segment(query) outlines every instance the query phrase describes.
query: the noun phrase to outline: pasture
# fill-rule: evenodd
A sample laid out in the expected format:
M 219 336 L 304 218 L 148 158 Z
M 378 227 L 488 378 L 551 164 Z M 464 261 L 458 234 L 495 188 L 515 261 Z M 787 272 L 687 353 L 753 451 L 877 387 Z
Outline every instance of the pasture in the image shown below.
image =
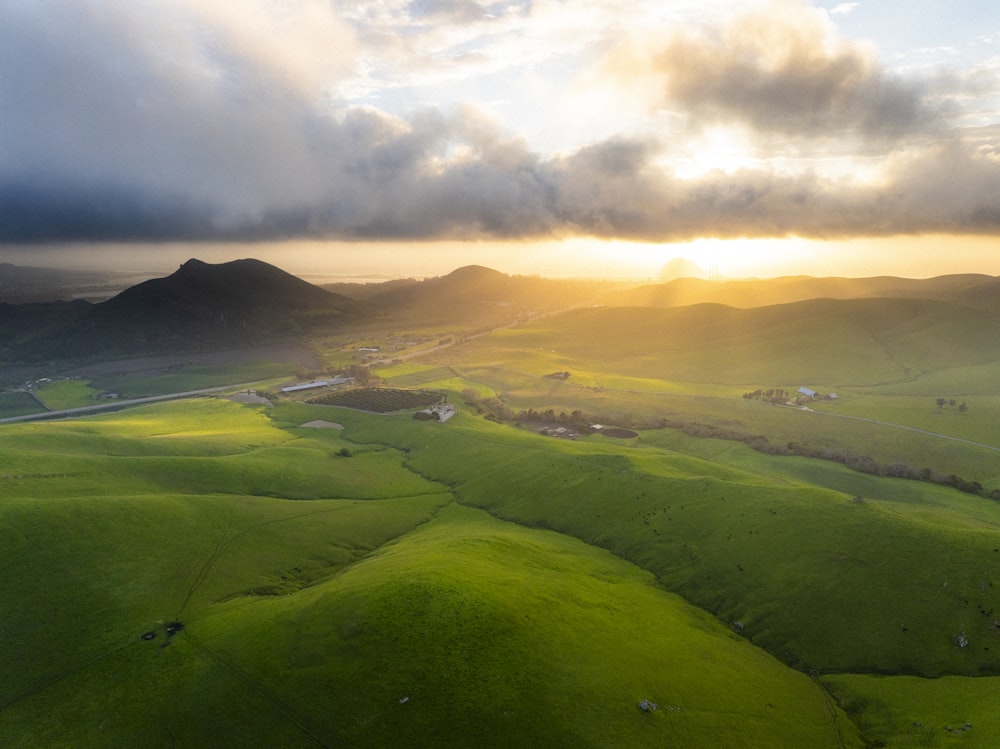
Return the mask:
M 978 365 L 970 369 L 983 375 L 973 393 L 963 394 L 954 380 L 949 388 L 920 388 L 921 394 L 905 395 L 907 384 L 879 385 L 880 365 L 871 368 L 863 357 L 848 356 L 853 381 L 873 384 L 841 387 L 828 370 L 825 376 L 807 380 L 803 362 L 810 360 L 812 351 L 795 349 L 797 360 L 757 345 L 754 379 L 742 380 L 741 369 L 710 357 L 687 369 L 671 371 L 672 364 L 647 365 L 643 362 L 671 358 L 654 344 L 638 342 L 640 333 L 627 329 L 623 336 L 636 344 L 630 356 L 598 356 L 611 329 L 594 335 L 588 349 L 578 311 L 564 317 L 547 318 L 524 328 L 502 331 L 429 356 L 427 373 L 441 372 L 440 385 L 458 388 L 454 380 L 443 379 L 446 371 L 462 376 L 467 387 L 502 398 L 512 410 L 529 409 L 571 413 L 576 409 L 603 423 L 650 425 L 662 419 L 678 422 L 699 423 L 766 438 L 771 445 L 799 444 L 869 457 L 882 465 L 901 464 L 913 469 L 980 482 L 989 490 L 1000 488 L 1000 387 L 987 385 L 991 365 Z M 840 400 L 807 402 L 812 411 L 768 404 L 740 398 L 747 391 L 783 386 L 794 393 L 803 384 L 822 393 L 838 392 Z M 545 378 L 552 371 L 570 371 L 568 381 Z M 939 409 L 935 402 L 940 396 L 957 402 Z M 931 371 L 909 375 L 915 381 L 935 375 Z M 940 360 L 942 376 L 953 369 Z M 651 310 L 632 310 L 640 319 Z M 957 408 L 963 401 L 968 404 L 965 413 Z
M 13 417 L 28 414 L 36 413 L 42 409 L 38 401 L 28 393 L 21 391 L 0 392 L 0 418 Z
M 639 324 L 650 312 L 583 310 L 496 333 L 375 371 L 392 387 L 444 393 L 460 412 L 446 424 L 281 398 L 271 409 L 208 398 L 167 403 L 70 421 L 0 426 L 0 552 L 3 637 L 14 657 L 0 675 L 0 744 L 13 747 L 130 745 L 409 746 L 476 745 L 753 747 L 990 745 L 1000 653 L 1000 503 L 946 486 L 861 473 L 831 460 L 766 454 L 738 441 L 699 437 L 662 423 L 701 424 L 765 438 L 772 445 L 802 443 L 961 476 L 1000 489 L 998 393 L 989 387 L 990 364 L 973 362 L 964 342 L 932 355 L 930 334 L 921 329 L 902 346 L 892 336 L 909 324 L 900 306 L 870 345 L 835 305 L 818 308 L 830 354 L 809 359 L 815 329 L 787 317 L 725 319 L 712 334 L 742 352 L 735 362 L 686 334 L 676 311 L 655 311 L 659 325 L 676 324 L 666 344 Z M 52 402 L 91 398 L 101 389 L 149 395 L 278 374 L 273 364 L 96 378 L 49 389 Z M 519 409 L 581 414 L 638 431 L 630 441 L 584 432 L 575 442 L 488 420 L 463 401 L 466 390 Z M 742 392 L 787 384 L 840 392 L 841 400 L 794 408 L 742 399 Z M 961 354 L 971 385 L 942 363 Z M 337 421 L 344 430 L 302 428 L 315 419 Z M 968 400 L 965 412 L 935 398 Z M 919 355 L 927 371 L 902 371 Z
M 858 745 L 852 726 L 817 685 L 665 589 L 650 573 L 569 536 L 513 525 L 456 504 L 455 488 L 425 476 L 415 456 L 427 443 L 455 449 L 458 463 L 475 457 L 459 446 L 470 437 L 517 445 L 543 439 L 464 415 L 465 429 L 451 436 L 445 427 L 324 407 L 293 405 L 265 414 L 263 410 L 206 398 L 67 422 L 9 426 L 0 431 L 0 447 L 7 458 L 0 499 L 3 617 L 0 628 L 12 656 L 0 677 L 0 739 L 4 746 L 104 746 L 111 735 L 121 744 L 238 746 L 251 739 L 275 746 L 352 746 L 474 744 L 500 737 L 514 745 L 597 746 L 674 742 L 706 747 L 734 741 L 746 746 Z M 301 429 L 304 418 L 336 412 L 345 431 Z M 637 709 L 644 698 L 660 705 L 654 713 Z M 338 455 L 346 440 L 355 457 Z

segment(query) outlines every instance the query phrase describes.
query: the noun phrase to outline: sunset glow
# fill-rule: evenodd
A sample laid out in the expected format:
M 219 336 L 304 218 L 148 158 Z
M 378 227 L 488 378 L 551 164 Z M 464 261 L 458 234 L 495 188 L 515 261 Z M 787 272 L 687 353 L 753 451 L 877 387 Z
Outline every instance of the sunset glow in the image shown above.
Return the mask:
M 56 14 L 26 3 L 0 3 L 0 95 L 6 123 L 0 135 L 0 254 L 16 263 L 79 265 L 124 256 L 147 268 L 170 266 L 179 255 L 245 256 L 261 253 L 273 262 L 325 272 L 403 275 L 436 273 L 459 264 L 487 264 L 512 273 L 655 276 L 665 260 L 684 256 L 719 275 L 889 272 L 931 276 L 945 267 L 996 274 L 994 239 L 1000 234 L 1000 23 L 977 3 L 845 3 L 797 0 L 635 2 L 624 15 L 615 3 L 503 2 L 345 4 L 320 0 L 253 0 L 234 8 L 193 0 L 95 5 L 71 0 Z

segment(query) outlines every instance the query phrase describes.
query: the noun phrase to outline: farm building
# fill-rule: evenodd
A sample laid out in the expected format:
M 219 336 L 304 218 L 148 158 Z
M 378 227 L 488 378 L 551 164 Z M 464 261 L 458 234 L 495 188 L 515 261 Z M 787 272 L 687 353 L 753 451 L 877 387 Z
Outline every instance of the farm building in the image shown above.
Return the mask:
M 353 377 L 339 377 L 326 380 L 317 380 L 307 383 L 303 383 L 282 387 L 281 391 L 286 393 L 336 385 L 346 384 L 353 381 Z
M 809 398 L 815 397 L 817 395 L 817 391 L 811 389 L 806 387 L 798 387 L 798 393 L 803 396 Z

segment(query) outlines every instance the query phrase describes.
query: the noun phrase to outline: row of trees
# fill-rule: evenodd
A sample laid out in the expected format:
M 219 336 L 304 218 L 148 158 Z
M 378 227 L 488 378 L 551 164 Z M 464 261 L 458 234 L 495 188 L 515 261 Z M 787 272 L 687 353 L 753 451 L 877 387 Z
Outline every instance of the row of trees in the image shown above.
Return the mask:
M 564 411 L 525 409 L 515 412 L 498 396 L 483 397 L 474 389 L 468 389 L 462 393 L 466 401 L 489 419 L 501 422 L 516 421 L 520 422 L 558 424 L 583 429 L 594 423 L 642 429 L 670 428 L 677 429 L 692 437 L 719 439 L 741 442 L 764 454 L 808 457 L 838 462 L 852 469 L 868 474 L 927 482 L 952 487 L 964 492 L 1000 501 L 1000 489 L 987 491 L 979 481 L 968 480 L 954 474 L 946 474 L 927 468 L 917 469 L 902 463 L 881 464 L 870 456 L 853 453 L 840 447 L 817 447 L 801 442 L 773 443 L 764 435 L 751 433 L 737 429 L 685 420 L 647 417 L 638 421 L 627 413 L 613 416 L 587 414 L 577 409 L 568 415 Z M 762 396 L 777 398 L 783 390 L 762 391 Z M 957 408 L 964 413 L 965 402 Z
M 952 487 L 964 492 L 984 496 L 1000 502 L 1000 489 L 987 492 L 980 482 L 965 479 L 954 474 L 946 474 L 927 468 L 916 469 L 902 463 L 881 464 L 870 456 L 857 454 L 839 447 L 816 447 L 802 442 L 771 443 L 765 435 L 755 435 L 738 430 L 693 422 L 669 421 L 667 426 L 679 429 L 690 436 L 740 441 L 760 452 L 773 455 L 790 455 L 828 460 L 840 463 L 854 470 L 874 475 L 928 482 Z
M 773 388 L 767 390 L 759 389 L 742 394 L 744 399 L 754 400 L 758 400 L 771 403 L 779 404 L 787 402 L 792 397 L 789 393 L 783 389 L 777 388 Z

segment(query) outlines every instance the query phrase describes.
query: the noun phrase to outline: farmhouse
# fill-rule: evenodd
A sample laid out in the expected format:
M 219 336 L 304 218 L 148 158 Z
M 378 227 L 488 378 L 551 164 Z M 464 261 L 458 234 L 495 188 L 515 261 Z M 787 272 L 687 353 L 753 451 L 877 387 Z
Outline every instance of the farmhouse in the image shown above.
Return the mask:
M 803 396 L 808 398 L 812 398 L 817 395 L 817 391 L 811 389 L 803 386 L 798 388 L 798 393 Z

